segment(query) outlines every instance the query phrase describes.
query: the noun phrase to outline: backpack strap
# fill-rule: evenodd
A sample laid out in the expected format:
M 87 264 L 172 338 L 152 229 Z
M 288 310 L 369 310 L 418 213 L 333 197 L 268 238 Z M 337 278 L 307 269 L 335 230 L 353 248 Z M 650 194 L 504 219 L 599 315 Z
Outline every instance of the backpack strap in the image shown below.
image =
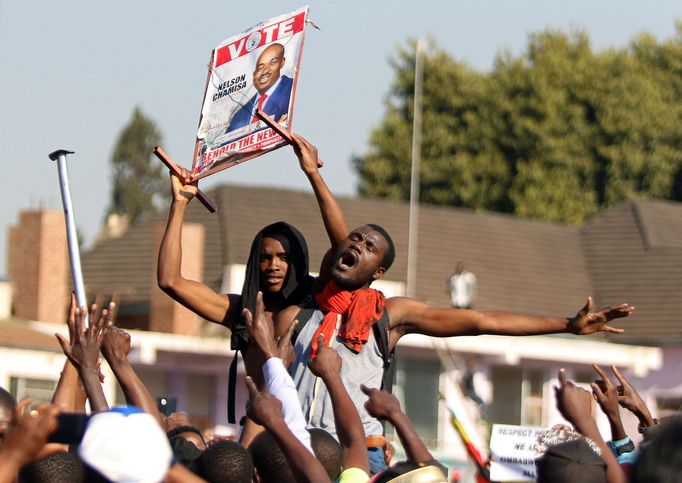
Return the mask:
M 297 338 L 303 329 L 311 319 L 314 312 L 319 309 L 316 303 L 312 297 L 307 297 L 300 306 L 299 312 L 294 316 L 294 320 L 298 321 L 297 325 L 294 329 L 291 338 L 292 345 L 296 343 Z
M 390 393 L 393 385 L 395 372 L 394 357 L 394 352 L 389 350 L 390 331 L 389 318 L 388 312 L 385 309 L 381 317 L 372 327 L 379 347 L 383 362 L 383 366 L 382 389 Z
M 234 425 L 236 421 L 235 410 L 236 388 L 239 348 L 236 348 L 233 355 L 233 358 L 230 364 L 228 375 L 228 397 L 227 406 L 228 422 Z

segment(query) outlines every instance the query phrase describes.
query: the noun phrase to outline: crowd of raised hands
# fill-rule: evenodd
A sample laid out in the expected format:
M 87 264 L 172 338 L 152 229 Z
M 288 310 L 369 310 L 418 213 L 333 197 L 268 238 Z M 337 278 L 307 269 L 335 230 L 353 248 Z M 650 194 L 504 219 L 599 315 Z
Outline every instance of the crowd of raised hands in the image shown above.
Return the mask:
M 556 405 L 561 414 L 573 427 L 558 425 L 539 436 L 536 448 L 537 481 L 557 483 L 577 481 L 588 483 L 597 482 L 620 483 L 632 482 L 641 483 L 672 483 L 682 481 L 682 418 L 673 417 L 659 425 L 659 421 L 653 417 L 642 398 L 615 366 L 611 366 L 611 371 L 618 384 L 600 366 L 592 365 L 599 379 L 590 384 L 591 391 L 580 387 L 567 378 L 563 369 L 558 374 L 559 385 L 555 387 Z M 639 432 L 643 435 L 638 447 L 626 433 L 621 418 L 621 407 L 634 414 L 639 422 Z M 599 431 L 592 409 L 594 400 L 609 421 L 611 440 L 605 441 Z
M 8 392 L 0 388 L 0 483 L 44 481 L 131 481 L 208 482 L 237 481 L 362 482 L 370 480 L 370 465 L 366 438 L 360 416 L 341 379 L 342 359 L 319 335 L 317 356 L 309 362 L 309 368 L 327 388 L 333 407 L 338 441 L 307 429 L 294 384 L 286 369 L 293 355 L 290 333 L 276 339 L 271 319 L 265 316 L 262 297 L 258 294 L 255 313 L 243 311 L 247 329 L 262 366 L 262 373 L 245 379 L 248 392 L 247 417 L 263 429 L 246 448 L 234 441 L 217 439 L 209 441 L 184 412 L 162 416 L 153 397 L 127 359 L 132 346 L 129 333 L 113 325 L 114 303 L 103 309 L 78 307 L 73 296 L 68 317 L 68 338 L 55 334 L 67 358 L 51 403 L 32 406 L 29 399 L 16 403 Z M 570 381 L 562 369 L 555 392 L 557 408 L 572 427 L 558 425 L 538 440 L 537 482 L 682 482 L 680 449 L 682 438 L 682 421 L 675 419 L 660 423 L 654 419 L 641 397 L 615 366 L 610 367 L 612 376 L 595 364 L 596 379 L 589 392 Z M 393 425 L 407 459 L 374 476 L 371 481 L 384 482 L 413 472 L 420 481 L 447 481 L 447 470 L 427 449 L 397 400 L 391 393 L 362 385 L 362 391 L 367 397 L 364 407 L 370 415 Z M 110 409 L 103 390 L 100 355 L 107 361 L 130 407 Z M 637 417 L 644 440 L 638 446 L 626 435 L 620 412 L 622 407 Z M 600 435 L 592 410 L 594 399 L 608 419 L 612 437 L 608 442 Z M 86 400 L 91 412 L 86 417 Z
M 128 361 L 131 344 L 130 334 L 114 325 L 115 304 L 111 303 L 101 310 L 96 306 L 78 308 L 73 295 L 67 320 L 68 336 L 55 335 L 66 357 L 51 403 L 32 406 L 29 398 L 16 403 L 10 393 L 0 387 L 0 483 L 51 481 L 78 482 L 100 481 L 237 482 L 263 481 L 346 482 L 369 481 L 370 466 L 366 438 L 359 414 L 341 379 L 342 360 L 335 350 L 326 346 L 321 335 L 318 353 L 308 366 L 327 388 L 333 404 L 338 441 L 322 430 L 307 430 L 294 384 L 286 369 L 293 358 L 291 331 L 282 338 L 275 338 L 272 321 L 265 313 L 260 292 L 254 314 L 245 309 L 244 316 L 253 348 L 260 356 L 263 371 L 254 379 L 246 377 L 248 394 L 247 417 L 264 429 L 246 448 L 234 441 L 218 438 L 208 441 L 185 413 L 161 414 L 156 401 Z M 410 470 L 419 471 L 431 481 L 446 481 L 447 471 L 431 454 L 419 437 L 397 399 L 388 392 L 363 386 L 362 391 L 368 396 L 364 407 L 373 416 L 394 425 L 409 460 L 374 477 L 374 481 L 387 481 Z M 100 356 L 106 360 L 122 390 L 128 406 L 110 408 L 102 385 L 104 380 Z M 384 455 L 388 463 L 393 453 L 389 451 Z

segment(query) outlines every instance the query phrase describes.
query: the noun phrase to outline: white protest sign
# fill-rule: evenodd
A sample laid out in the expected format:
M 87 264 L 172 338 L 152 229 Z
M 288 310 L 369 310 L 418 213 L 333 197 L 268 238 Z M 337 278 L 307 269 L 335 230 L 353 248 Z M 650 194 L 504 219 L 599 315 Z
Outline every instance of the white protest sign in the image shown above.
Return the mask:
M 529 481 L 535 481 L 535 443 L 538 435 L 547 430 L 542 428 L 527 427 L 511 425 L 494 424 L 492 429 L 490 442 L 491 460 L 490 475 L 492 481 L 512 481 L 516 482 Z

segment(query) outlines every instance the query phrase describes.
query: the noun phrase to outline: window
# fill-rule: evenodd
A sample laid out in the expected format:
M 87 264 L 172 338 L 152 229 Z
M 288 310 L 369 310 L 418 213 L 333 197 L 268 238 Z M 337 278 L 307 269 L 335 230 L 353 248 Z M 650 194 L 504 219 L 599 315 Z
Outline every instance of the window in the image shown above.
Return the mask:
M 491 371 L 493 388 L 493 401 L 489 412 L 494 423 L 531 426 L 543 426 L 544 418 L 544 399 L 545 371 L 541 369 L 529 368 L 523 368 L 515 366 L 494 366 Z
M 493 388 L 493 400 L 490 412 L 493 423 L 517 425 L 521 423 L 522 372 L 521 368 L 513 366 L 494 366 L 491 371 Z
M 581 384 L 589 384 L 598 379 L 600 379 L 598 375 L 595 371 L 591 370 L 577 370 L 573 372 L 573 376 L 572 378 L 574 383 Z
M 539 369 L 524 369 L 523 394 L 523 400 L 521 420 L 521 425 L 532 426 L 543 426 L 543 415 L 544 389 L 545 375 L 543 370 Z
M 199 374 L 186 374 L 186 411 L 193 416 L 193 421 L 202 426 L 208 426 L 211 418 L 211 408 L 214 395 L 214 390 L 215 378 L 211 376 Z
M 10 391 L 13 396 L 18 401 L 27 397 L 32 398 L 32 404 L 49 403 L 51 402 L 57 382 L 56 380 L 50 379 L 22 378 L 23 377 L 10 377 Z
M 428 447 L 436 447 L 438 434 L 439 382 L 441 369 L 439 361 L 404 357 L 396 357 L 397 365 L 396 383 L 401 387 L 403 408 L 411 420 L 417 432 Z

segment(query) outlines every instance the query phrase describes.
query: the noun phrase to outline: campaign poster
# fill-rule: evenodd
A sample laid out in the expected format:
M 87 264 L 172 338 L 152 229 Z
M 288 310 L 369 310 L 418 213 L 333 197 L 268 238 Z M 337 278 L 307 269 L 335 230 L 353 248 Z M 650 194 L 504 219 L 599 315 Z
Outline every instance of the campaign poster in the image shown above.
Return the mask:
M 198 130 L 191 176 L 197 179 L 247 160 L 282 146 L 287 142 L 254 114 L 259 108 L 284 128 L 290 131 L 293 115 L 293 111 L 308 11 L 307 6 L 287 14 L 272 18 L 224 41 L 213 50 L 209 70 Z
M 546 429 L 540 428 L 498 424 L 494 424 L 491 433 L 490 446 L 491 458 L 490 477 L 492 481 L 509 482 L 516 482 L 535 481 L 535 445 L 538 435 L 546 431 Z

